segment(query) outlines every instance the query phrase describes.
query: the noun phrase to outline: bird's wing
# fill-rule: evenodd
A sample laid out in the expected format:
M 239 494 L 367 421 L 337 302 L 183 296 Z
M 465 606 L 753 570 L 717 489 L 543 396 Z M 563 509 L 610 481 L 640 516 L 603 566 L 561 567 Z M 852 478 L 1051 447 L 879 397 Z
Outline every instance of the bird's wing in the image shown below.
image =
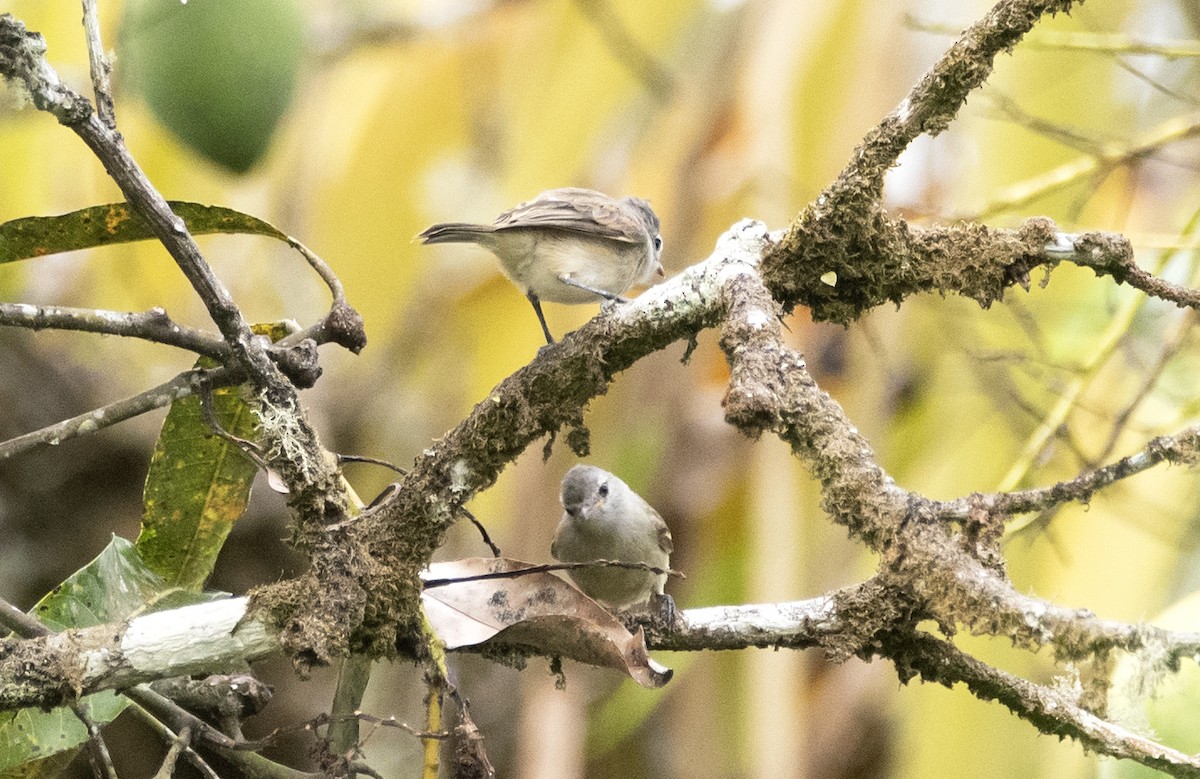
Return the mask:
M 526 227 L 539 227 L 559 229 L 636 244 L 646 241 L 645 229 L 640 220 L 623 208 L 619 202 L 597 192 L 580 188 L 563 188 L 547 191 L 530 201 L 522 203 L 498 216 L 492 225 L 498 230 Z
M 668 527 L 659 514 L 655 511 L 654 516 L 657 521 L 655 522 L 657 533 L 657 538 L 659 547 L 665 554 L 670 555 L 673 551 L 673 541 L 671 533 Z
M 550 549 L 551 555 L 555 560 L 561 560 L 559 552 L 559 545 L 560 537 L 564 530 L 564 521 L 561 519 L 554 535 Z

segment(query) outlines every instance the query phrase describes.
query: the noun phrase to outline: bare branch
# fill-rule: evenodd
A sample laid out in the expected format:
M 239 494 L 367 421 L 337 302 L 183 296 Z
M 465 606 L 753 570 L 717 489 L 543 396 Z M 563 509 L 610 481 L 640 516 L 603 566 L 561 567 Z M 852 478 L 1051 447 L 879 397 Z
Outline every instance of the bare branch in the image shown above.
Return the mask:
M 969 519 L 973 509 L 981 508 L 991 514 L 1004 516 L 1045 510 L 1071 502 L 1087 503 L 1094 493 L 1118 481 L 1143 472 L 1163 462 L 1192 466 L 1200 464 L 1200 426 L 1194 426 L 1173 435 L 1157 437 L 1149 441 L 1145 449 L 1105 466 L 1079 474 L 1075 478 L 1045 487 L 991 494 L 978 494 L 938 504 L 937 513 L 945 519 L 962 521 Z
M 0 75 L 23 83 L 31 95 L 35 106 L 54 115 L 59 122 L 76 133 L 93 152 L 119 187 L 132 208 L 146 220 L 152 231 L 177 263 L 205 305 L 231 349 L 233 358 L 257 386 L 272 380 L 284 383 L 227 290 L 211 271 L 183 220 L 173 213 L 166 201 L 154 187 L 129 153 L 119 132 L 98 119 L 87 100 L 64 85 L 45 59 L 46 43 L 40 34 L 28 32 L 23 25 L 8 13 L 0 16 Z
M 192 736 L 191 728 L 185 727 L 171 740 L 169 749 L 159 769 L 151 779 L 170 779 L 174 776 L 177 763 L 180 756 L 190 744 Z
M 99 777 L 104 777 L 108 779 L 117 779 L 118 775 L 106 742 L 99 726 L 89 714 L 87 704 L 82 701 L 75 701 L 70 704 L 71 711 L 84 726 L 89 734 L 88 744 L 89 758 L 95 774 Z
M 199 330 L 174 322 L 163 308 L 156 307 L 143 312 L 124 312 L 45 305 L 13 303 L 0 303 L 0 325 L 27 328 L 33 330 L 49 328 L 131 337 L 182 348 L 222 361 L 231 355 L 228 346 L 219 338 Z
M 28 638 L 48 636 L 53 633 L 39 620 L 30 616 L 5 599 L 0 598 L 0 625 L 6 628 L 19 636 Z
M 202 384 L 218 387 L 236 383 L 231 372 L 226 369 L 188 371 L 163 384 L 151 389 L 91 411 L 0 443 L 0 461 L 4 460 L 41 445 L 57 445 L 66 440 L 93 432 L 158 408 L 166 406 L 179 399 L 196 393 Z
M 106 56 L 102 41 L 96 5 L 96 0 L 82 0 L 83 14 L 83 26 L 89 54 L 89 65 L 98 114 L 102 122 L 111 129 L 116 128 L 115 109 L 111 92 L 111 65 Z

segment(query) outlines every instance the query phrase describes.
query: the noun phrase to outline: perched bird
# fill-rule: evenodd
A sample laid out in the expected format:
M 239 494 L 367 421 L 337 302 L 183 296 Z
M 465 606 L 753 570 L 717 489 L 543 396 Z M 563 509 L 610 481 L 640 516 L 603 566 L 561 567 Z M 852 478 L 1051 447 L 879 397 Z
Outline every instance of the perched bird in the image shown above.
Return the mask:
M 669 556 L 673 549 L 671 533 L 659 513 L 616 476 L 600 468 L 588 465 L 576 465 L 567 472 L 562 483 L 561 499 L 565 512 L 558 526 L 551 548 L 552 557 L 562 562 L 584 562 L 606 560 L 644 564 L 665 570 L 669 567 Z M 615 567 L 590 567 L 571 570 L 567 572 L 584 593 L 615 610 L 647 602 L 655 595 L 664 596 L 665 573 Z M 673 614 L 673 603 L 668 607 Z
M 418 236 L 425 243 L 476 243 L 498 256 L 506 276 L 525 292 L 536 313 L 548 343 L 554 342 L 543 316 L 541 301 L 571 304 L 595 302 L 599 300 L 622 301 L 621 294 L 634 285 L 645 282 L 654 274 L 664 275 L 660 259 L 662 244 L 659 220 L 645 200 L 632 197 L 615 199 L 596 191 L 580 188 L 551 189 L 499 215 L 490 225 L 463 223 L 444 223 L 432 225 Z

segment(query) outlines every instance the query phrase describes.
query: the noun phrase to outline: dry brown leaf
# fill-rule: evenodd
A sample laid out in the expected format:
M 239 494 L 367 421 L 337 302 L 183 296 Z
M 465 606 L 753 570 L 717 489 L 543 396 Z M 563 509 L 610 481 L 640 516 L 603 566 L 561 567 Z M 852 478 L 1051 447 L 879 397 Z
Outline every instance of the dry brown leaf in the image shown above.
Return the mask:
M 422 595 L 423 607 L 433 629 L 449 650 L 483 643 L 531 645 L 548 654 L 560 655 L 588 664 L 621 670 L 646 688 L 660 688 L 669 681 L 674 672 L 654 662 L 648 654 L 642 629 L 632 635 L 619 620 L 576 588 L 546 570 L 515 576 L 427 586 Z M 540 567 L 530 563 L 503 558 L 471 558 L 432 564 L 422 577 L 428 582 L 513 572 Z

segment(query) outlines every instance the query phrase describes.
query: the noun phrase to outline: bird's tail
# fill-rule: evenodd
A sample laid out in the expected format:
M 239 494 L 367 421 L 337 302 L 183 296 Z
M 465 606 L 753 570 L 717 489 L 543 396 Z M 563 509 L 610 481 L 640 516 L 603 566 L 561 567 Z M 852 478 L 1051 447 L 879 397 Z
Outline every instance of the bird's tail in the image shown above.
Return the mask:
M 480 238 L 495 232 L 495 228 L 488 225 L 465 223 L 440 223 L 430 227 L 417 236 L 425 244 L 460 242 L 475 243 L 480 242 Z

